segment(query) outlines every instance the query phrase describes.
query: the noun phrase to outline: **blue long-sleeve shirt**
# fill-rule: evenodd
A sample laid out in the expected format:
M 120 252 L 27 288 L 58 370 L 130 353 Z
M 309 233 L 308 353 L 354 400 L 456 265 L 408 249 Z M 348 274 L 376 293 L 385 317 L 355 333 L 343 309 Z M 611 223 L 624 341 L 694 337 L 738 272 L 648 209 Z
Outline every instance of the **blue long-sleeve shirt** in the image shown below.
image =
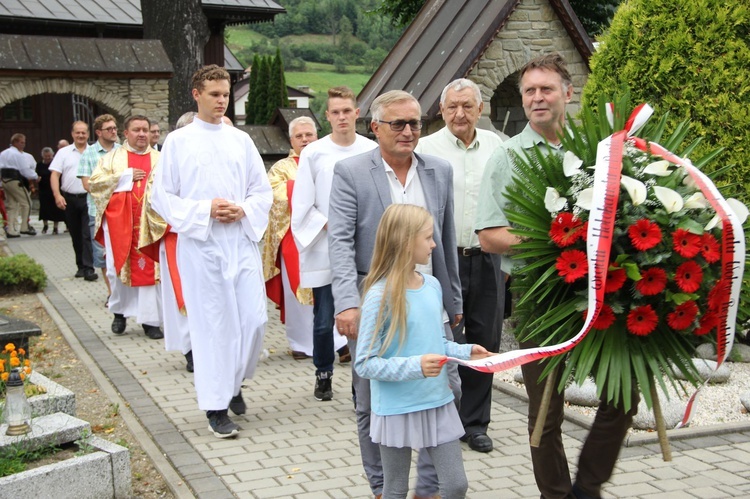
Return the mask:
M 421 369 L 421 356 L 428 353 L 451 356 L 462 359 L 470 359 L 472 344 L 460 345 L 444 338 L 442 293 L 440 285 L 433 276 L 423 275 L 424 283 L 420 288 L 406 290 L 407 308 L 407 336 L 402 346 L 395 340 L 381 356 L 380 350 L 391 321 L 386 320 L 380 329 L 375 331 L 377 317 L 385 286 L 384 281 L 376 283 L 367 293 L 362 308 L 355 364 L 355 370 L 362 377 L 371 379 L 371 406 L 374 413 L 381 416 L 409 413 L 439 407 L 452 401 L 454 397 L 449 387 L 447 373 L 444 368 L 438 377 L 425 378 Z

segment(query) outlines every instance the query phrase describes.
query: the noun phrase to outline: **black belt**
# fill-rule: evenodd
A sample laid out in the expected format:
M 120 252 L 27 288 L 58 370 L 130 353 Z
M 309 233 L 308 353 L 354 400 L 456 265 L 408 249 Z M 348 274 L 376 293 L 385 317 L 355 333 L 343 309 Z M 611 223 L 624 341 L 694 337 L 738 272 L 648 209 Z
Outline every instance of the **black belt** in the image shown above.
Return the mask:
M 4 179 L 8 181 L 17 180 L 21 181 L 22 176 L 19 170 L 11 168 L 2 168 L 0 171 L 0 175 Z
M 71 197 L 76 198 L 86 198 L 87 194 L 88 193 L 80 193 L 76 194 L 67 192 L 63 192 L 63 196 Z
M 480 247 L 458 247 L 458 251 L 459 255 L 466 257 L 471 257 L 479 255 L 483 252 L 482 251 Z

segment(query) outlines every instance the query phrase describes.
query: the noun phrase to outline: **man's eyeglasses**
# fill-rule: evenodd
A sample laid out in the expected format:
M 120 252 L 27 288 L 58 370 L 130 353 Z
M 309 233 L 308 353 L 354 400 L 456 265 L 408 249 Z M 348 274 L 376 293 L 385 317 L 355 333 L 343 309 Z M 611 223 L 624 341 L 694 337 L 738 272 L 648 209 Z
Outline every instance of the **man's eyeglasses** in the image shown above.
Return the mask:
M 405 129 L 406 125 L 410 126 L 411 130 L 421 130 L 423 124 L 423 120 L 411 120 L 407 121 L 403 120 L 395 120 L 393 121 L 375 120 L 380 123 L 384 123 L 389 125 L 392 131 L 400 132 Z
M 118 130 L 118 128 L 116 127 L 108 127 L 106 128 L 102 128 L 102 131 L 109 132 L 113 132 Z

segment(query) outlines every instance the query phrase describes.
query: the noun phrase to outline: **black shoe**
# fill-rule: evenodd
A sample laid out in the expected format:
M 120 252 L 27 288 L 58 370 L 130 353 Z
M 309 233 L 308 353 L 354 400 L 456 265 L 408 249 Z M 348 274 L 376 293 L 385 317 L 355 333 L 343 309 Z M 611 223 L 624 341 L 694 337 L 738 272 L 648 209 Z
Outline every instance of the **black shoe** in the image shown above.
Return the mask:
M 26 231 L 20 231 L 20 234 L 29 235 L 29 236 L 33 236 L 37 235 L 37 234 L 36 230 L 32 227 L 28 227 L 30 228 Z
M 78 269 L 78 271 L 76 272 L 74 277 L 77 278 L 83 278 L 85 275 L 85 271 L 82 269 Z
M 475 451 L 485 453 L 489 452 L 493 450 L 493 444 L 492 439 L 485 434 L 477 432 L 469 435 L 465 435 L 459 439 L 462 441 L 467 442 L 470 448 Z
M 162 330 L 157 326 L 143 324 L 142 326 L 145 334 L 148 338 L 156 340 L 161 339 L 164 337 Z
M 112 332 L 118 335 L 123 334 L 126 328 L 126 320 L 123 314 L 114 314 L 114 318 L 111 327 Z
M 227 410 L 223 410 L 219 411 L 206 411 L 206 414 L 209 421 L 208 429 L 218 438 L 234 438 L 239 432 L 239 426 L 232 422 L 227 415 Z
M 232 398 L 229 404 L 229 409 L 236 415 L 244 415 L 246 412 L 246 405 L 244 400 L 242 396 L 241 389 L 238 394 Z
M 15 234 L 6 233 L 6 238 L 19 238 L 20 236 L 20 234 Z
M 332 398 L 332 371 L 326 371 L 316 374 L 316 381 L 314 391 L 314 396 L 317 401 L 330 401 Z
M 48 225 L 45 224 L 43 227 L 42 232 L 42 234 L 46 234 L 48 231 Z
M 192 351 L 192 350 L 185 354 L 184 354 L 186 361 L 186 370 L 191 373 L 194 372 L 193 358 Z
M 83 277 L 85 281 L 92 282 L 97 280 L 98 276 L 95 271 L 91 271 L 85 272 Z

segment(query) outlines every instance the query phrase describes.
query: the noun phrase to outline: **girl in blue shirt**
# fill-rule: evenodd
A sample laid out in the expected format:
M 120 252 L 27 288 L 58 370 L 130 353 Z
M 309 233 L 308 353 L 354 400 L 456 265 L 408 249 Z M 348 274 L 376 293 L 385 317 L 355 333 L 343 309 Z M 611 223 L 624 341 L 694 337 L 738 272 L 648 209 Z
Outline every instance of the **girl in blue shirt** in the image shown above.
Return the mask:
M 464 498 L 468 487 L 458 439 L 465 433 L 448 384 L 447 372 L 443 369 L 447 355 L 461 359 L 482 358 L 491 355 L 480 345 L 460 345 L 444 338 L 442 289 L 435 277 L 416 271 L 417 265 L 428 265 L 432 250 L 436 245 L 433 239 L 433 220 L 428 211 L 415 205 L 393 204 L 386 209 L 378 227 L 370 272 L 364 282 L 364 296 L 355 365 L 356 373 L 371 380 L 371 414 L 370 437 L 380 446 L 384 477 L 383 499 L 403 498 L 407 496 L 412 449 L 426 449 L 435 465 L 439 480 L 441 497 L 445 499 Z

